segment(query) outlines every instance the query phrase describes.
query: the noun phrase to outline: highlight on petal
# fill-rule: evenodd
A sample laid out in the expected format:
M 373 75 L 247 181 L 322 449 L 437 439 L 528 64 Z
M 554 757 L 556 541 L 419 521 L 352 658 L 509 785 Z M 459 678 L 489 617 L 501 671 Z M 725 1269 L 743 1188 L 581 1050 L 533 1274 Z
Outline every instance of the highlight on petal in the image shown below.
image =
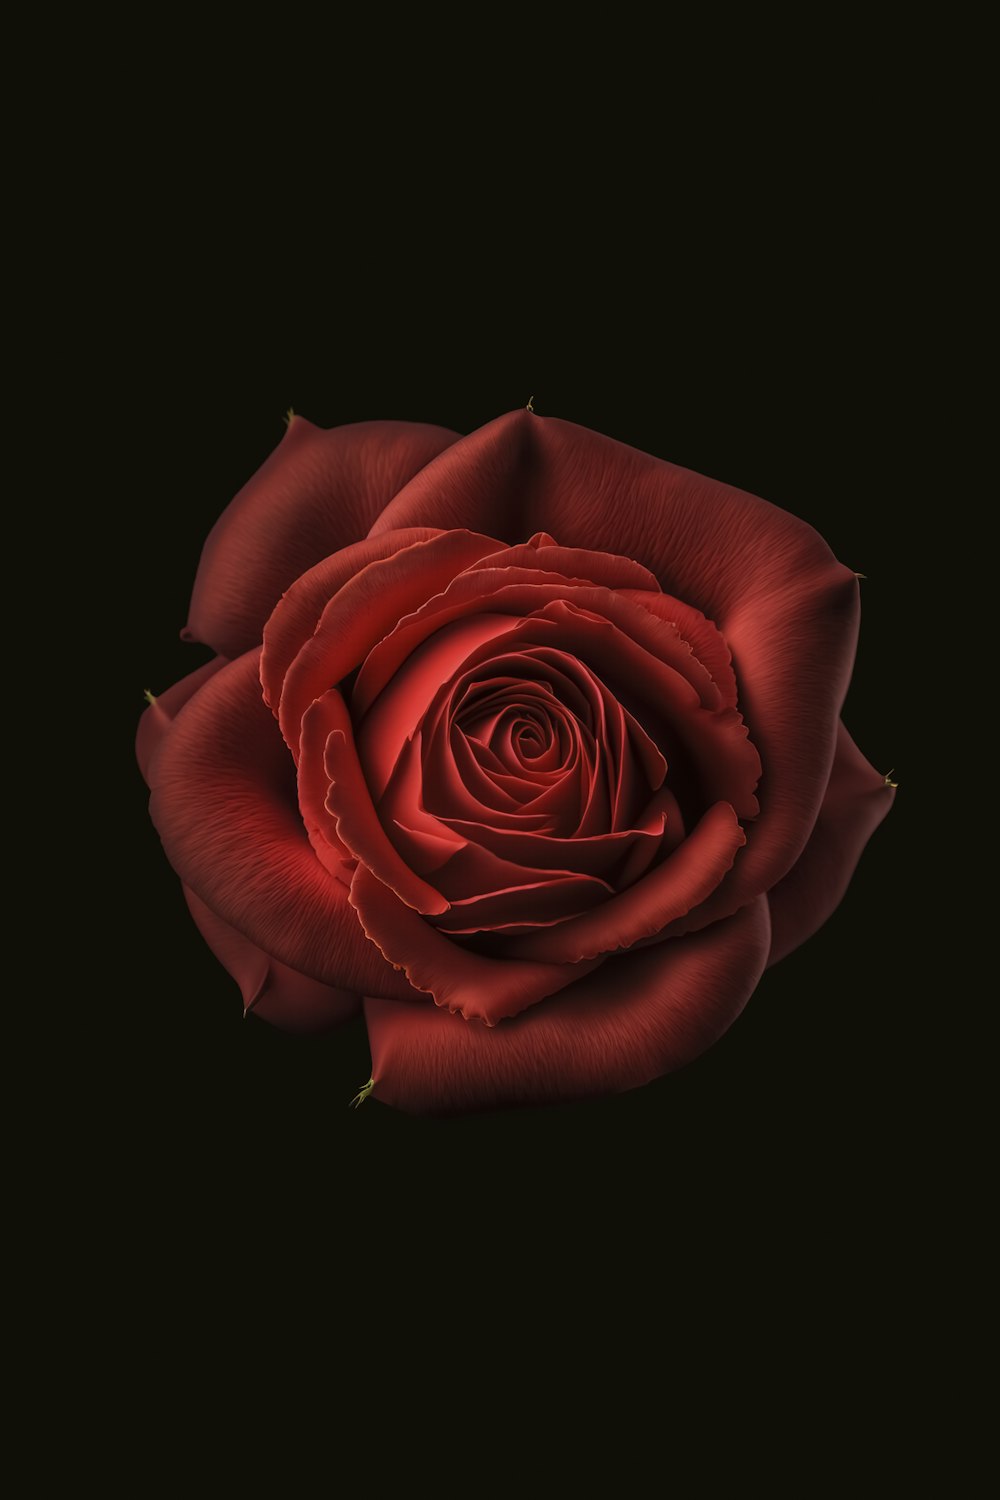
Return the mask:
M 652 570 L 665 592 L 692 605 L 726 637 L 739 687 L 740 709 L 767 770 L 760 796 L 760 815 L 748 832 L 748 845 L 717 897 L 695 920 L 710 922 L 733 911 L 788 872 L 804 848 L 819 811 L 833 760 L 837 722 L 853 663 L 858 627 L 858 586 L 853 572 L 839 564 L 822 538 L 807 523 L 757 497 L 640 452 L 574 424 L 521 411 L 508 414 L 451 446 L 409 482 L 373 525 L 373 535 L 399 526 L 469 526 L 512 542 L 541 528 L 565 546 L 625 554 Z
M 293 763 L 259 689 L 259 651 L 253 651 L 224 667 L 197 692 L 177 718 L 157 757 L 150 811 L 169 860 L 185 884 L 222 919 L 267 954 L 307 977 L 348 991 L 411 998 L 412 991 L 365 937 L 349 903 L 347 890 L 322 867 L 308 841 L 297 804 Z
M 838 732 L 837 749 L 826 794 L 810 840 L 792 870 L 769 893 L 772 924 L 772 942 L 769 964 L 774 964 L 812 936 L 839 906 L 868 840 L 891 808 L 896 793 L 867 761 L 841 721 Z
M 264 625 L 261 664 L 261 679 L 265 700 L 276 716 L 285 674 L 298 652 L 310 639 L 327 604 L 347 583 L 371 564 L 393 555 L 417 542 L 429 540 L 440 533 L 429 528 L 411 528 L 404 531 L 385 532 L 342 549 L 323 559 L 295 580 L 282 596 Z
M 457 438 L 444 428 L 404 422 L 365 422 L 323 430 L 297 415 L 290 422 L 279 445 L 227 507 L 206 539 L 196 577 L 184 638 L 205 641 L 221 654 L 234 658 L 260 643 L 264 624 L 284 592 L 310 567 L 339 549 L 362 540 L 389 501 L 411 477 Z
M 297 654 L 284 677 L 277 715 L 287 742 L 297 756 L 299 727 L 310 704 L 361 664 L 375 643 L 395 626 L 398 619 L 441 590 L 471 562 L 496 546 L 494 540 L 461 530 L 415 542 L 388 557 L 372 562 L 343 585 L 327 604 L 310 639 Z
M 696 1059 L 730 1027 L 754 990 L 765 965 L 770 938 L 767 898 L 761 897 L 708 932 L 615 957 L 539 1005 L 490 1029 L 434 1007 L 366 998 L 364 1006 L 372 1057 L 373 1097 L 412 1113 L 436 1113 L 573 1100 L 635 1088 Z
M 320 983 L 297 972 L 267 955 L 221 919 L 187 887 L 182 888 L 193 919 L 210 949 L 240 987 L 245 1014 L 251 1013 L 285 1030 L 305 1034 L 323 1034 L 360 1012 L 361 1002 L 359 995 Z

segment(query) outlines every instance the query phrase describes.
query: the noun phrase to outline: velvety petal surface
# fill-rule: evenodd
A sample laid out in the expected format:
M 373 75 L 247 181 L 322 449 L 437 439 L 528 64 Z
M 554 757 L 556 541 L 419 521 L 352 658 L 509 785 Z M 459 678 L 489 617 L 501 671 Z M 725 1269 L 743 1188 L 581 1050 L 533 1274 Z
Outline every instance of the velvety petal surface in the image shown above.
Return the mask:
M 252 1010 L 256 1016 L 289 1031 L 305 1034 L 322 1034 L 359 1012 L 361 1001 L 358 995 L 322 984 L 299 973 L 267 955 L 220 918 L 187 887 L 183 887 L 186 901 L 196 924 L 212 952 L 237 983 L 242 994 L 245 1014 Z
M 227 664 L 227 658 L 216 657 L 155 697 L 153 702 L 140 716 L 136 737 L 136 755 L 141 773 L 148 786 L 153 785 L 154 762 L 176 716 L 199 689 Z
M 411 984 L 433 996 L 434 1004 L 459 1015 L 468 1022 L 474 1019 L 491 1026 L 550 996 L 592 968 L 594 964 L 551 964 L 511 959 L 497 960 L 469 951 L 432 926 L 362 865 L 354 875 L 350 898 L 362 926 L 375 946 L 393 966 L 402 968 Z
M 854 659 L 859 613 L 857 580 L 813 529 L 791 514 L 745 492 L 665 462 L 573 424 L 521 411 L 499 418 L 446 450 L 404 488 L 373 525 L 373 534 L 403 526 L 468 526 L 511 542 L 540 528 L 566 546 L 623 554 L 650 568 L 665 592 L 692 605 L 723 634 L 732 656 L 742 713 L 766 769 L 760 788 L 760 815 L 749 832 L 748 845 L 719 892 L 690 920 L 705 924 L 728 914 L 777 882 L 794 864 L 812 831 L 831 771 L 840 709 Z
M 837 749 L 827 789 L 813 833 L 800 858 L 785 877 L 769 894 L 772 924 L 771 965 L 803 943 L 826 921 L 842 900 L 866 844 L 891 807 L 896 793 L 861 753 L 841 721 L 838 733 Z
M 322 558 L 363 538 L 388 501 L 430 460 L 456 440 L 456 434 L 442 428 L 405 422 L 366 422 L 322 430 L 299 416 L 292 417 L 280 444 L 230 503 L 209 534 L 202 551 L 184 636 L 210 644 L 219 653 L 233 658 L 260 643 L 263 627 L 283 592 Z
M 552 1102 L 621 1091 L 639 1086 L 696 1058 L 728 1029 L 752 993 L 766 962 L 770 939 L 767 901 L 762 897 L 710 931 L 612 959 L 542 1004 L 491 1029 L 431 1006 L 404 1005 L 377 998 L 364 1000 L 376 1099 L 416 1114 Z
M 411 990 L 365 937 L 350 906 L 347 889 L 322 867 L 308 841 L 297 803 L 294 767 L 275 721 L 263 701 L 259 681 L 259 651 L 252 651 L 218 671 L 194 696 L 177 719 L 157 755 L 150 809 L 170 861 L 184 883 L 215 913 L 262 951 L 302 974 L 339 989 L 408 998 Z

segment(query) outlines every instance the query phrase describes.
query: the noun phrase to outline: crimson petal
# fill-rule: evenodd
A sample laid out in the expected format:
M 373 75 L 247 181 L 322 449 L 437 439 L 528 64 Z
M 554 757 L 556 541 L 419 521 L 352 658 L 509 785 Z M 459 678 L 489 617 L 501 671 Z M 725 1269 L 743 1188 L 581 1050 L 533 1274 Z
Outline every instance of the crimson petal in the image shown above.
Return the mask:
M 279 721 L 288 745 L 297 753 L 300 722 L 310 703 L 356 668 L 379 639 L 393 629 L 400 617 L 424 603 L 428 597 L 444 589 L 465 566 L 496 545 L 492 539 L 458 531 L 421 540 L 369 565 L 343 585 L 325 607 L 312 636 L 297 654 L 285 677 L 279 701 Z
M 148 786 L 152 787 L 156 757 L 178 713 L 202 686 L 227 664 L 226 657 L 216 657 L 154 698 L 151 704 L 140 716 L 136 738 L 136 756 L 141 773 Z
M 297 415 L 290 422 L 282 441 L 226 508 L 204 543 L 194 586 L 185 638 L 205 641 L 221 654 L 236 657 L 260 642 L 266 620 L 282 595 L 306 570 L 335 551 L 361 540 L 395 493 L 430 460 L 457 439 L 455 434 L 442 428 L 405 422 L 365 422 L 322 431 Z
M 435 529 L 412 528 L 404 531 L 386 532 L 344 548 L 323 559 L 297 579 L 279 600 L 264 626 L 261 677 L 265 700 L 276 714 L 285 675 L 294 658 L 311 637 L 326 606 L 336 593 L 370 564 L 391 556 L 417 542 L 428 540 L 439 534 Z
M 269 955 L 306 976 L 354 992 L 409 998 L 410 990 L 365 938 L 349 903 L 347 890 L 324 870 L 309 845 L 297 805 L 292 763 L 277 726 L 262 699 L 258 678 L 259 651 L 252 651 L 218 671 L 194 696 L 177 719 L 157 756 L 150 810 L 172 866 L 193 892 L 224 920 Z
M 641 940 L 656 937 L 671 922 L 698 906 L 716 888 L 747 839 L 731 806 L 721 801 L 710 808 L 676 851 L 635 883 L 585 915 L 528 935 L 512 937 L 506 949 L 515 957 L 553 963 L 573 962 L 630 946 Z
M 732 652 L 742 711 L 767 770 L 759 817 L 750 832 L 748 846 L 717 898 L 696 919 L 715 921 L 774 885 L 793 866 L 813 829 L 831 772 L 839 716 L 855 652 L 860 614 L 855 574 L 838 563 L 822 538 L 802 520 L 752 495 L 645 454 L 574 424 L 521 411 L 510 413 L 454 444 L 411 481 L 376 521 L 371 534 L 408 525 L 470 526 L 512 542 L 537 527 L 559 538 L 560 544 L 625 554 L 650 567 L 666 592 L 697 607 L 722 632 Z
M 596 961 L 586 964 L 552 964 L 488 958 L 469 951 L 437 931 L 361 865 L 354 875 L 350 898 L 366 934 L 390 963 L 403 969 L 412 985 L 433 995 L 435 1004 L 463 1016 L 466 1022 L 476 1019 L 492 1026 L 557 992 L 594 967 Z
M 185 885 L 183 890 L 191 915 L 212 952 L 240 987 L 245 1013 L 253 1011 L 256 1016 L 289 1031 L 307 1034 L 322 1034 L 359 1012 L 361 1005 L 360 996 L 310 979 L 268 956 L 220 918 Z
M 415 1114 L 545 1103 L 622 1091 L 640 1086 L 695 1059 L 729 1029 L 755 988 L 767 958 L 770 928 L 766 898 L 761 898 L 710 932 L 615 958 L 537 1007 L 490 1030 L 439 1009 L 366 997 L 364 1005 L 372 1057 L 373 1097 Z
M 769 964 L 774 964 L 809 938 L 828 918 L 841 902 L 865 845 L 891 808 L 896 792 L 868 762 L 840 722 L 836 754 L 827 790 L 812 836 L 799 859 L 782 881 L 769 892 L 773 933 Z

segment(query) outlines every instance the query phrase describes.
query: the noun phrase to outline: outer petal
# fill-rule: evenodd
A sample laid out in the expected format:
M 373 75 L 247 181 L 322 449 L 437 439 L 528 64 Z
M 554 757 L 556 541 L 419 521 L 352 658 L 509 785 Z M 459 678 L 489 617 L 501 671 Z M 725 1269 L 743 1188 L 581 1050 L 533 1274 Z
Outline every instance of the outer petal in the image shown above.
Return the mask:
M 456 439 L 456 434 L 438 427 L 402 422 L 365 422 L 322 431 L 298 415 L 292 419 L 280 444 L 227 507 L 205 541 L 195 582 L 185 637 L 204 641 L 232 658 L 260 643 L 264 624 L 283 592 L 308 569 L 333 552 L 363 538 L 388 501 L 421 468 Z
M 729 914 L 782 878 L 801 854 L 816 819 L 832 767 L 837 722 L 853 663 L 860 614 L 855 575 L 836 561 L 823 539 L 806 523 L 756 497 L 655 458 L 573 424 L 520 411 L 506 415 L 450 447 L 407 485 L 376 521 L 372 533 L 410 525 L 471 527 L 511 541 L 542 528 L 563 545 L 624 554 L 651 568 L 666 592 L 695 606 L 722 631 L 732 654 L 744 718 L 767 771 L 760 786 L 761 811 L 744 852 L 718 894 L 689 920 L 700 925 Z
M 236 981 L 242 993 L 245 1014 L 252 1010 L 255 1015 L 285 1030 L 307 1034 L 318 1034 L 331 1029 L 358 1012 L 361 1002 L 356 994 L 319 983 L 270 958 L 222 920 L 187 887 L 183 887 L 186 900 L 194 920 L 210 949 Z
M 322 868 L 310 846 L 297 807 L 293 767 L 279 730 L 261 696 L 258 675 L 259 652 L 255 651 L 226 666 L 192 698 L 159 751 L 150 809 L 172 866 L 203 902 L 256 946 L 294 970 L 337 988 L 407 999 L 413 993 L 365 937 L 350 906 L 347 889 Z
M 756 985 L 766 961 L 770 931 L 766 899 L 762 898 L 709 932 L 613 959 L 543 1004 L 491 1029 L 430 1006 L 407 1006 L 380 999 L 364 1000 L 373 1063 L 374 1097 L 416 1114 L 542 1103 L 621 1091 L 636 1087 L 693 1060 L 721 1036 L 739 1014 Z
M 136 742 L 136 755 L 141 773 L 148 786 L 152 787 L 155 759 L 177 714 L 202 686 L 227 664 L 226 657 L 216 657 L 156 697 L 153 702 L 141 715 L 137 729 Z
M 866 844 L 891 807 L 896 793 L 866 760 L 841 722 L 839 726 L 836 756 L 824 800 L 812 835 L 800 859 L 769 895 L 772 920 L 772 945 L 768 964 L 774 964 L 809 938 L 831 915 L 842 899 Z

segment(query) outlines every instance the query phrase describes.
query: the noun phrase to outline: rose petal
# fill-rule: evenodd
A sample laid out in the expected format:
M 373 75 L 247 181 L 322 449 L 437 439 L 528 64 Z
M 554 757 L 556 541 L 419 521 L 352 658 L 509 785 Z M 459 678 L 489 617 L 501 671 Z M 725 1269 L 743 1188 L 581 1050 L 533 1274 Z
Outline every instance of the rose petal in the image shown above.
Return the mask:
M 185 885 L 184 895 L 194 920 L 211 951 L 241 988 L 245 1013 L 252 1010 L 256 1016 L 289 1031 L 307 1034 L 322 1034 L 360 1012 L 361 1001 L 358 995 L 317 982 L 270 958 L 220 918 Z
M 260 694 L 258 650 L 225 666 L 197 692 L 177 718 L 157 757 L 150 810 L 170 861 L 184 883 L 219 916 L 266 953 L 304 975 L 350 991 L 408 998 L 410 990 L 366 939 L 349 904 L 347 890 L 324 870 L 310 847 L 298 810 L 292 763 L 278 729 Z
M 700 611 L 668 594 L 628 588 L 620 591 L 621 597 L 644 608 L 661 620 L 670 623 L 690 646 L 694 656 L 709 674 L 719 691 L 724 706 L 736 708 L 738 700 L 738 690 L 730 650 L 721 632 Z
M 404 531 L 386 532 L 344 548 L 323 559 L 297 579 L 281 597 L 264 626 L 261 665 L 261 680 L 265 699 L 276 715 L 286 672 L 297 654 L 312 636 L 327 604 L 340 589 L 372 562 L 379 561 L 420 541 L 426 541 L 441 533 L 427 528 L 414 528 Z
M 378 640 L 395 626 L 398 620 L 443 588 L 468 564 L 496 545 L 493 541 L 461 530 L 418 542 L 370 564 L 344 584 L 325 607 L 311 639 L 301 649 L 287 671 L 279 700 L 279 721 L 288 744 L 296 754 L 302 717 L 311 703 L 355 669 Z
M 307 712 L 306 721 L 313 715 L 322 714 L 324 726 L 329 725 L 325 761 L 329 784 L 326 800 L 327 810 L 336 818 L 338 838 L 356 858 L 392 889 L 401 901 L 422 914 L 442 914 L 448 910 L 448 902 L 440 893 L 408 867 L 389 839 L 377 815 L 357 757 L 349 715 L 338 691 L 330 690 Z
M 766 899 L 762 898 L 705 934 L 614 958 L 544 1003 L 491 1030 L 430 1006 L 409 1006 L 378 999 L 365 999 L 375 1098 L 400 1109 L 422 1113 L 545 1103 L 621 1091 L 642 1085 L 693 1060 L 717 1040 L 734 1021 L 755 988 L 766 961 L 770 933 Z
M 216 657 L 157 696 L 140 717 L 137 729 L 135 749 L 140 771 L 148 786 L 152 787 L 156 757 L 176 716 L 202 685 L 213 677 L 227 662 L 226 657 Z
M 668 859 L 646 873 L 643 878 L 589 913 L 525 936 L 512 937 L 506 949 L 515 957 L 553 963 L 573 962 L 626 947 L 661 933 L 670 923 L 698 906 L 715 890 L 747 840 L 731 805 L 720 802 L 708 810 L 686 839 Z
M 391 964 L 401 966 L 412 985 L 433 995 L 434 1003 L 470 1019 L 475 1018 L 492 1026 L 555 993 L 596 964 L 560 965 L 518 961 L 498 961 L 467 950 L 438 931 L 361 865 L 354 876 L 350 898 L 366 934 Z
M 841 722 L 839 727 L 837 750 L 827 790 L 813 833 L 797 863 L 769 894 L 772 922 L 772 943 L 769 965 L 777 962 L 814 934 L 840 904 L 866 843 L 891 808 L 896 792 L 866 760 Z
M 617 590 L 652 591 L 659 594 L 659 585 L 654 575 L 635 560 L 606 552 L 560 546 L 544 533 L 537 533 L 527 543 L 490 554 L 471 566 L 470 570 L 508 568 L 534 568 L 562 575 L 571 580 L 585 581 Z
M 602 617 L 691 686 L 706 709 L 721 706 L 721 693 L 706 667 L 701 664 L 675 624 L 628 598 L 603 587 L 567 580 L 560 575 L 513 568 L 491 569 L 468 569 L 397 623 L 368 655 L 359 674 L 351 698 L 356 715 L 363 715 L 425 639 L 454 621 L 482 613 L 506 613 L 518 619 L 543 610 L 545 605 L 562 601 L 570 607 Z
M 467 678 L 487 661 L 491 671 L 512 671 L 515 653 L 527 654 L 531 647 L 543 647 L 577 657 L 650 732 L 654 743 L 663 746 L 673 763 L 682 747 L 695 770 L 702 807 L 721 800 L 731 802 L 741 818 L 755 818 L 759 806 L 754 793 L 761 770 L 760 759 L 739 713 L 731 708 L 705 709 L 692 682 L 637 640 L 631 620 L 627 632 L 605 615 L 581 608 L 577 602 L 587 591 L 568 597 L 547 597 L 547 590 L 517 584 L 487 596 L 491 614 L 497 607 L 534 610 L 518 619 L 513 629 L 471 651 L 462 668 Z M 355 684 L 352 700 L 358 712 L 358 695 L 363 676 L 390 643 L 390 636 L 371 652 Z M 653 623 L 647 612 L 627 604 L 622 607 Z M 582 833 L 601 831 L 596 827 L 581 825 Z M 384 669 L 381 662 L 376 669 L 376 681 Z M 615 597 L 603 590 L 604 603 Z M 506 655 L 498 655 L 498 638 Z
M 821 537 L 802 520 L 747 493 L 667 463 L 575 425 L 521 411 L 509 414 L 454 444 L 411 481 L 373 524 L 372 534 L 407 525 L 469 526 L 514 542 L 529 530 L 542 527 L 562 544 L 624 554 L 650 567 L 666 592 L 697 607 L 723 633 L 732 653 L 743 713 L 767 770 L 759 814 L 745 851 L 718 897 L 696 920 L 714 921 L 775 884 L 793 866 L 813 828 L 830 774 L 839 715 L 854 658 L 858 626 L 858 588 L 853 573 L 838 563 Z
M 597 877 L 559 870 L 527 870 L 522 868 L 515 871 L 519 884 L 506 887 L 497 886 L 481 894 L 452 899 L 448 913 L 435 917 L 434 926 L 439 932 L 461 935 L 502 930 L 506 933 L 532 932 L 537 928 L 563 924 L 608 898 L 614 890 L 607 882 Z
M 394 679 L 360 722 L 357 735 L 358 751 L 373 797 L 382 796 L 405 741 L 413 734 L 444 682 L 448 681 L 470 653 L 485 642 L 510 631 L 518 623 L 507 615 L 488 612 L 459 622 L 428 639 L 402 664 Z
M 309 840 L 318 858 L 331 875 L 349 887 L 356 861 L 353 855 L 337 834 L 337 818 L 327 806 L 330 778 L 326 764 L 327 744 L 331 733 L 342 726 L 343 718 L 336 711 L 335 705 L 340 695 L 330 691 L 314 703 L 303 719 L 297 779 L 299 808 Z
M 212 529 L 203 548 L 194 587 L 185 638 L 205 641 L 222 654 L 233 658 L 260 643 L 265 622 L 284 591 L 309 568 L 338 549 L 360 541 L 393 495 L 431 459 L 456 440 L 456 434 L 438 427 L 402 422 L 364 422 L 322 431 L 298 415 L 291 420 L 280 444 L 230 503 Z

